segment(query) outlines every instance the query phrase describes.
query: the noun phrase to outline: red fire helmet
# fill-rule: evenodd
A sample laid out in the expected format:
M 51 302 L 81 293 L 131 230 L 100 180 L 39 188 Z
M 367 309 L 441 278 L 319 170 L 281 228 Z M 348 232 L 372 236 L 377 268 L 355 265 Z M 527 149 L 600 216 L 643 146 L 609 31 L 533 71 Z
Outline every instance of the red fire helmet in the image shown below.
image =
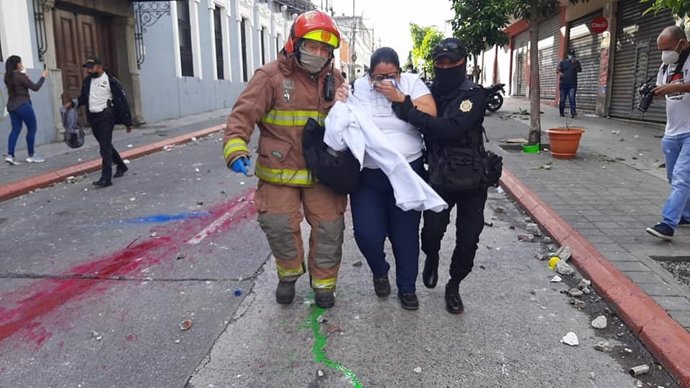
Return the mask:
M 308 39 L 318 41 L 329 45 L 338 49 L 340 42 L 340 34 L 334 21 L 329 15 L 321 11 L 315 10 L 302 13 L 294 21 L 290 31 L 290 36 L 284 46 L 284 50 L 289 53 L 295 52 L 296 43 L 301 39 Z

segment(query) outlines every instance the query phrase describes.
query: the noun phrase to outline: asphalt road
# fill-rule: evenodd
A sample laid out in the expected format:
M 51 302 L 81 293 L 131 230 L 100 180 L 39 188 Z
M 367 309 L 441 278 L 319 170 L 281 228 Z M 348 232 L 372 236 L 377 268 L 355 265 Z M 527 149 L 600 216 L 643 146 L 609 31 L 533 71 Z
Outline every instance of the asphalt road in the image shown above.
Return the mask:
M 655 362 L 595 294 L 586 297 L 586 309 L 576 309 L 562 292 L 577 283 L 577 278 L 550 284 L 554 273 L 533 257 L 540 243 L 518 242 L 516 237 L 525 227 L 524 217 L 501 192 L 492 191 L 485 212 L 492 225 L 483 234 L 474 271 L 461 287 L 467 311 L 459 317 L 445 312 L 442 296 L 454 228 L 449 228 L 444 250 L 440 287 L 427 291 L 419 281 L 420 311 L 402 311 L 396 298 L 376 299 L 369 270 L 354 244 L 349 217 L 336 307 L 325 312 L 313 306 L 306 275 L 298 282 L 298 298 L 292 306 L 277 306 L 274 301 L 275 271 L 265 239 L 257 224 L 251 201 L 255 179 L 232 175 L 223 164 L 217 135 L 192 144 L 132 161 L 129 173 L 109 188 L 94 190 L 90 183 L 98 174 L 0 203 L 0 387 L 408 387 L 496 387 L 511 386 L 558 387 L 632 387 L 636 380 L 628 375 L 629 366 Z M 645 383 L 673 388 L 672 379 L 653 364 L 652 373 L 641 378 Z M 589 325 L 593 317 L 603 313 L 609 317 L 609 329 L 598 331 Z M 572 348 L 559 341 L 570 331 L 577 333 L 581 345 Z M 612 352 L 598 352 L 593 346 L 604 339 L 610 341 Z M 186 319 L 193 325 L 185 331 L 179 326 Z

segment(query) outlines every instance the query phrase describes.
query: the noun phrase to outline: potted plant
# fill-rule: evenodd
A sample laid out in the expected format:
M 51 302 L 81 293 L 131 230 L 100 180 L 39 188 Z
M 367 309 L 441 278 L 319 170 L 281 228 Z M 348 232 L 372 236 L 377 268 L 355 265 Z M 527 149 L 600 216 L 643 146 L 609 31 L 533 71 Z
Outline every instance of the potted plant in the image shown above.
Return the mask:
M 575 157 L 580 141 L 581 137 L 584 132 L 584 128 L 574 127 L 570 127 L 566 119 L 566 126 L 548 129 L 547 132 L 550 144 L 549 148 L 551 153 L 554 158 L 563 159 L 571 159 Z

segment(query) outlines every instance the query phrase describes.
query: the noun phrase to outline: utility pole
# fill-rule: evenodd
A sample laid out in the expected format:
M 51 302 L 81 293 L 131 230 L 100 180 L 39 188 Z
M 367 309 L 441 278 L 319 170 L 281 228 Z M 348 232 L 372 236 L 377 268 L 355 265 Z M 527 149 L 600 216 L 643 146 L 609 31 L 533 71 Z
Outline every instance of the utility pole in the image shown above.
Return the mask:
M 350 46 L 351 48 L 351 55 L 350 80 L 352 81 L 355 79 L 356 75 L 355 62 L 357 58 L 355 49 L 356 47 L 355 38 L 356 40 L 356 31 L 357 23 L 355 15 L 355 0 L 352 0 L 352 38 Z

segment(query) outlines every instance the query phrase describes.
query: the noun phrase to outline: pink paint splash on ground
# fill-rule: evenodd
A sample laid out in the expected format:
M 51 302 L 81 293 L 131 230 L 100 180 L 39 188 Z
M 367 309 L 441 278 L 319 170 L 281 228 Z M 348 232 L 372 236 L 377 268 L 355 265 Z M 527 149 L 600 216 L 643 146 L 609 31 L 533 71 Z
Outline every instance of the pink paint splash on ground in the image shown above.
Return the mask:
M 12 300 L 11 295 L 29 295 L 13 303 L 12 307 L 0 307 L 0 342 L 19 332 L 27 339 L 40 346 L 53 335 L 41 326 L 39 319 L 49 313 L 76 299 L 86 295 L 110 279 L 131 274 L 142 268 L 158 264 L 164 259 L 173 260 L 174 253 L 203 227 L 214 222 L 222 217 L 223 221 L 217 228 L 213 230 L 213 234 L 221 233 L 256 213 L 253 203 L 254 189 L 242 196 L 214 207 L 206 217 L 187 220 L 171 225 L 157 237 L 134 244 L 122 250 L 97 260 L 78 265 L 66 271 L 65 275 L 77 277 L 81 276 L 96 277 L 91 279 L 43 279 L 21 289 L 0 296 L 0 300 Z

